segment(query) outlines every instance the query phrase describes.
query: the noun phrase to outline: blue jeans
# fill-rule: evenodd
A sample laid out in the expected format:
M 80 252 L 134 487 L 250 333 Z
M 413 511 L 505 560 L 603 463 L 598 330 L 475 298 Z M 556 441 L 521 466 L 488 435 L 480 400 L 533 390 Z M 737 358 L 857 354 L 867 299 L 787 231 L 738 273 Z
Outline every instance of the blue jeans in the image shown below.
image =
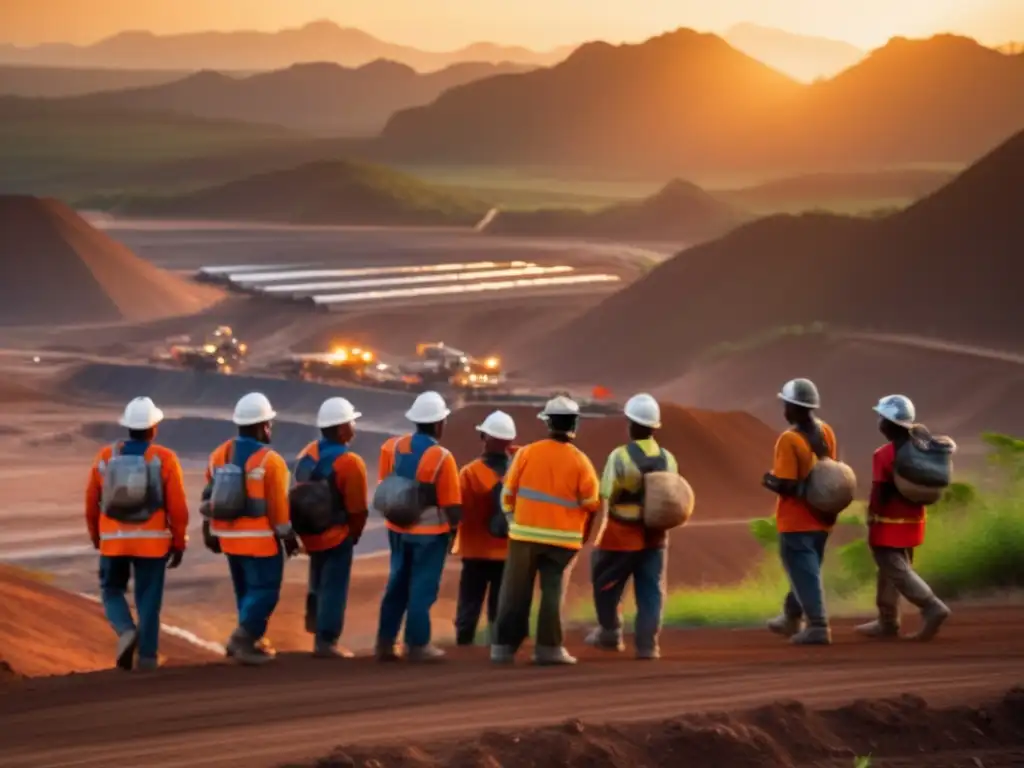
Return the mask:
M 106 617 L 114 631 L 119 635 L 137 628 L 126 597 L 130 576 L 134 573 L 134 597 L 138 621 L 138 652 L 141 659 L 157 659 L 160 629 L 160 619 L 166 572 L 167 558 L 144 558 L 125 556 L 101 556 L 99 573 L 102 602 Z
M 269 620 L 278 603 L 283 579 L 284 561 L 283 554 L 270 557 L 260 557 L 233 555 L 227 555 L 228 562 L 235 593 L 239 625 L 253 640 L 259 640 L 265 635 Z
M 829 533 L 824 531 L 808 532 L 784 533 L 779 534 L 781 560 L 788 577 L 791 588 L 785 599 L 784 608 L 785 615 L 793 619 L 806 618 L 810 625 L 827 626 L 827 616 L 822 578 L 822 565 Z
M 307 614 L 309 622 L 315 629 L 316 639 L 332 644 L 336 644 L 342 635 L 353 559 L 353 541 L 349 538 L 336 547 L 323 551 L 309 553 L 309 575 L 307 601 Z
M 381 604 L 378 645 L 382 647 L 393 645 L 405 616 L 405 644 L 411 648 L 429 645 L 431 638 L 430 610 L 436 601 L 450 541 L 449 534 L 412 534 L 389 531 L 388 535 L 391 554 L 389 578 Z
M 637 610 L 635 626 L 635 642 L 638 650 L 654 650 L 661 627 L 665 588 L 665 570 L 667 559 L 667 550 L 663 548 L 651 548 L 638 551 L 624 552 L 595 549 L 591 556 L 592 575 L 595 605 L 598 621 L 603 630 L 621 636 L 622 624 L 620 606 L 627 583 L 632 578 Z

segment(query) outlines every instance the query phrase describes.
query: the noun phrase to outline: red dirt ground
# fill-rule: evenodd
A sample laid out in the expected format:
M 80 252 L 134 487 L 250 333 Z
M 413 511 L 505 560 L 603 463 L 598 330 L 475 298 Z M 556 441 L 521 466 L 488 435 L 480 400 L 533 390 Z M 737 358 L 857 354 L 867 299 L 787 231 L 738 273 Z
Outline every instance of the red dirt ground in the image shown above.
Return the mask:
M 13 568 L 0 566 L 0 657 L 11 673 L 31 677 L 112 669 L 116 641 L 99 605 L 51 586 Z M 161 639 L 161 652 L 167 656 L 170 663 L 200 663 L 211 660 L 210 654 L 176 638 L 166 636 Z M 0 664 L 0 683 L 4 680 L 4 667 Z
M 5 286 L 0 298 L 0 325 L 52 325 L 127 321 L 142 322 L 168 316 L 190 314 L 204 309 L 222 296 L 218 290 L 194 285 L 141 259 L 124 246 L 93 227 L 67 206 L 55 200 L 0 195 L 0 285 Z
M 597 766 L 690 764 L 696 766 L 851 766 L 853 753 L 898 757 L 907 765 L 940 766 L 1008 766 L 1006 754 L 1022 748 L 1020 693 L 983 711 L 928 712 L 916 698 L 886 703 L 857 703 L 835 714 L 811 714 L 802 708 L 835 707 L 857 700 L 916 694 L 936 706 L 979 702 L 1002 694 L 1024 678 L 1024 607 L 958 609 L 943 635 L 929 645 L 902 642 L 875 644 L 854 637 L 848 622 L 835 625 L 836 644 L 828 648 L 796 648 L 759 630 L 666 632 L 663 661 L 653 664 L 581 650 L 581 665 L 570 669 L 491 668 L 482 649 L 464 649 L 433 669 L 379 664 L 365 658 L 336 663 L 285 654 L 272 668 L 246 669 L 226 664 L 168 668 L 148 678 L 110 672 L 17 682 L 0 691 L 0 719 L 4 724 L 0 763 L 8 768 L 72 763 L 80 768 L 120 765 L 173 766 L 266 766 L 308 763 L 342 745 L 353 759 L 321 765 L 398 766 Z M 468 755 L 462 762 L 444 760 L 457 737 Z M 677 718 L 689 714 L 767 707 L 743 714 Z M 563 726 L 564 736 L 547 727 L 571 719 L 589 724 Z M 581 648 L 581 638 L 574 633 L 569 647 Z M 664 761 L 685 755 L 692 762 Z

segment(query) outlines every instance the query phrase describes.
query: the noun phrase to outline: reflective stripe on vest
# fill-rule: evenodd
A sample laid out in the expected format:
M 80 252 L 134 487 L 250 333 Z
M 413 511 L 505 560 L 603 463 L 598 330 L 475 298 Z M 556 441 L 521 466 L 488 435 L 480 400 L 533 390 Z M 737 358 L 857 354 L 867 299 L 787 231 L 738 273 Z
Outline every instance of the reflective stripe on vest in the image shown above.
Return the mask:
M 868 520 L 869 524 L 875 524 L 879 523 L 886 524 L 916 524 L 925 523 L 928 514 L 926 514 L 919 518 L 892 518 L 877 516 L 871 516 Z
M 511 521 L 509 525 L 509 537 L 514 539 L 518 537 L 535 541 L 556 544 L 582 544 L 583 540 L 582 532 L 573 532 L 554 529 L 525 526 Z
M 110 532 L 101 533 L 100 537 L 101 541 L 133 539 L 168 539 L 172 537 L 171 531 L 165 529 L 159 530 L 136 530 L 130 531 L 118 530 Z
M 515 494 L 519 498 L 544 503 L 548 503 L 570 509 L 579 509 L 581 505 L 579 500 L 569 500 L 529 488 L 520 487 Z
M 277 534 L 271 529 L 242 530 L 225 530 L 211 529 L 211 534 L 219 538 L 231 538 L 235 539 L 246 538 L 272 538 Z

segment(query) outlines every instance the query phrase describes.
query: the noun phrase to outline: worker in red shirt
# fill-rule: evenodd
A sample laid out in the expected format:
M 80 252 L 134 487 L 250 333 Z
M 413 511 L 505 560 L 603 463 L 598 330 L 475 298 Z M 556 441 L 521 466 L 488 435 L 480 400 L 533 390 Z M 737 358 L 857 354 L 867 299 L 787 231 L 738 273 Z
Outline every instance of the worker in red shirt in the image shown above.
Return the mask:
M 891 395 L 881 399 L 873 409 L 879 416 L 879 430 L 888 441 L 873 453 L 873 480 L 868 514 L 869 544 L 878 567 L 877 588 L 878 619 L 855 628 L 859 634 L 873 638 L 894 638 L 899 636 L 900 627 L 899 604 L 900 595 L 921 610 L 923 626 L 911 639 L 926 641 L 933 639 L 950 614 L 949 608 L 937 598 L 930 587 L 913 569 L 914 549 L 923 544 L 925 532 L 925 506 L 910 501 L 899 494 L 894 483 L 894 466 L 898 449 L 909 437 L 909 431 L 915 421 L 915 408 L 910 399 L 902 395 Z

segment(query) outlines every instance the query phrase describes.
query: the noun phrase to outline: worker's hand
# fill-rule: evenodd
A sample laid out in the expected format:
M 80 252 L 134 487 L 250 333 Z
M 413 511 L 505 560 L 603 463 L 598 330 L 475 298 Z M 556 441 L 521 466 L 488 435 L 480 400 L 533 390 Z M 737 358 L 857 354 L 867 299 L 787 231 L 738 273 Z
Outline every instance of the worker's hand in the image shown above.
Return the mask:
M 99 537 L 93 537 L 92 540 L 93 549 L 98 550 L 100 549 L 100 541 Z
M 209 521 L 204 521 L 202 527 L 202 531 L 204 542 L 204 546 L 211 552 L 215 554 L 221 554 L 222 551 L 219 538 L 213 535 Z
M 181 565 L 184 554 L 184 551 L 179 549 L 172 549 L 169 555 L 167 566 L 168 569 L 176 569 Z
M 292 557 L 299 553 L 301 549 L 301 544 L 296 534 L 292 531 L 280 537 L 285 553 L 288 558 Z

